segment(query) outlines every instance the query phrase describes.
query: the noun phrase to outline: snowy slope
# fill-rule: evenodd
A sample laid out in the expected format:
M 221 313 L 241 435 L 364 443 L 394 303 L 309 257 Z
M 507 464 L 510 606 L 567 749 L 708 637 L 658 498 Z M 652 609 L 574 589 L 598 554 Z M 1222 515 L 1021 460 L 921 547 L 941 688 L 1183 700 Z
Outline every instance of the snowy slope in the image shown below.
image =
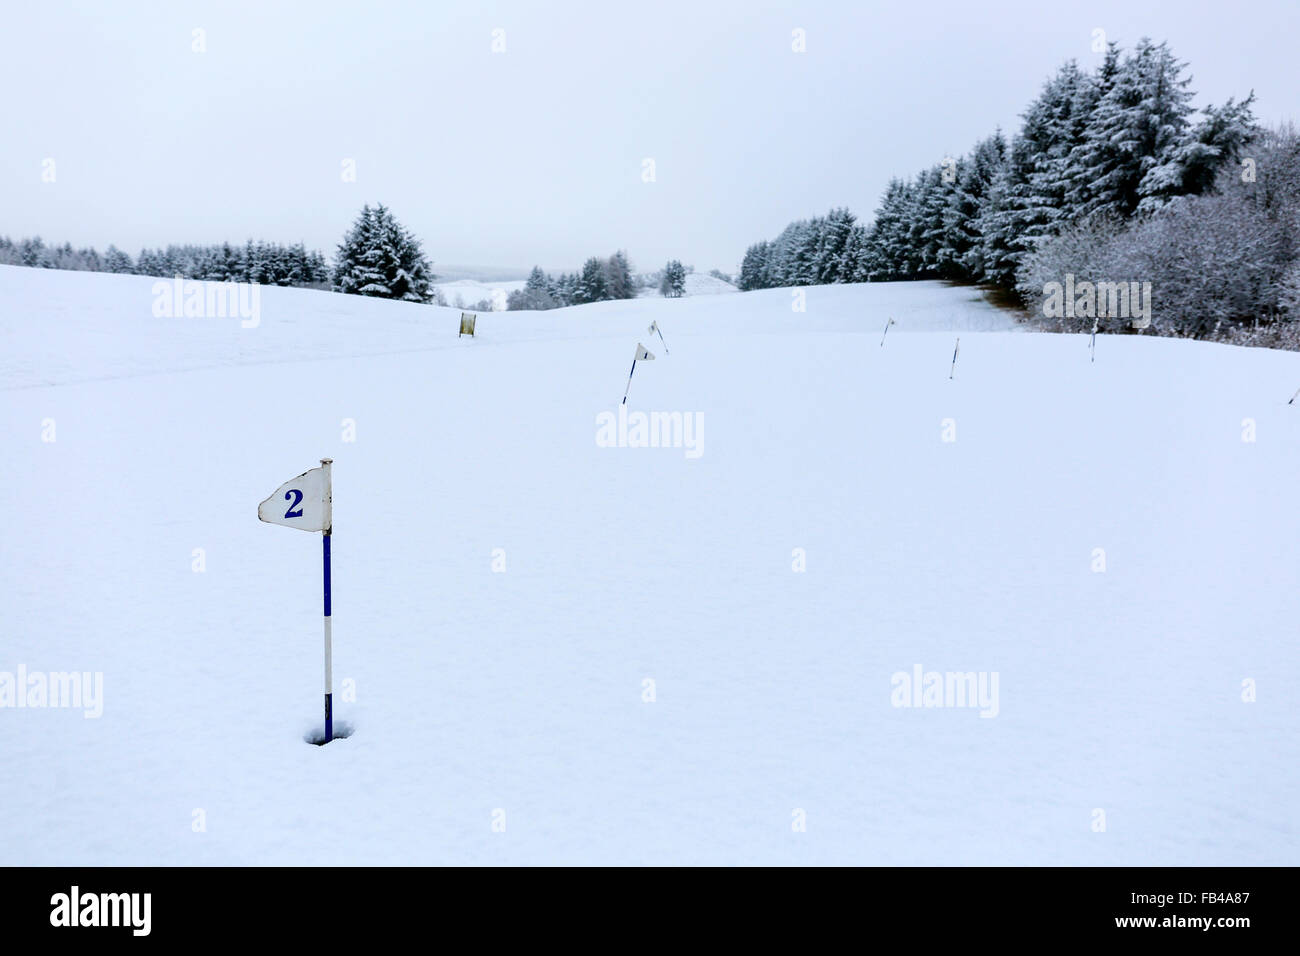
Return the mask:
M 524 288 L 526 284 L 525 279 L 513 280 L 487 281 L 469 278 L 462 278 L 454 280 L 438 281 L 433 284 L 442 294 L 450 307 L 470 308 L 485 300 L 500 304 L 499 311 L 503 311 L 506 298 L 511 292 Z M 685 287 L 685 296 L 708 295 L 736 292 L 735 286 L 708 274 L 691 273 L 686 276 Z M 657 289 L 640 289 L 642 296 L 659 296 Z
M 103 717 L 56 709 L 0 709 L 0 863 L 871 863 L 1296 864 L 1296 831 L 1299 523 L 1292 485 L 1300 468 L 1299 356 L 1179 341 L 1103 337 L 1092 365 L 1083 337 L 975 332 L 1007 323 L 969 291 L 929 283 L 808 289 L 806 313 L 792 313 L 790 290 L 480 317 L 481 339 L 457 341 L 454 311 L 292 290 L 265 290 L 257 329 L 227 319 L 153 319 L 148 279 L 0 268 L 0 514 L 0 670 L 103 672 Z M 334 457 L 335 706 L 354 734 L 320 749 L 302 741 L 320 722 L 320 546 L 317 537 L 257 522 L 257 502 L 323 456 Z M 701 457 L 676 448 L 600 448 L 595 417 L 617 407 L 637 340 L 659 355 L 636 369 L 628 408 L 702 414 Z M 913 669 L 998 674 L 997 710 L 893 707 L 893 676 Z M 671 356 L 645 334 L 651 318 L 661 323 Z M 956 377 L 948 379 L 954 332 L 962 330 Z M 1105 548 L 1106 572 L 1092 572 L 1093 548 Z M 1256 681 L 1258 701 L 1241 701 L 1245 678 Z
M 443 295 L 449 307 L 469 308 L 484 300 L 500 303 L 503 312 L 506 298 L 511 292 L 524 288 L 527 281 L 523 279 L 515 280 L 485 281 L 467 278 L 432 283 Z
M 154 278 L 0 266 L 0 389 L 97 380 L 168 371 L 458 348 L 471 343 L 457 341 L 459 310 L 271 286 L 260 290 L 258 324 L 246 329 L 239 318 L 155 318 Z M 899 322 L 890 333 L 938 329 L 1003 330 L 1014 327 L 1007 314 L 990 306 L 978 292 L 931 282 L 809 287 L 803 312 L 795 312 L 792 289 L 773 289 L 740 296 L 668 299 L 659 297 L 600 303 L 545 312 L 512 312 L 480 317 L 476 343 L 506 344 L 537 340 L 612 338 L 621 342 L 659 317 L 666 333 L 690 331 L 705 323 L 714 332 L 800 334 L 830 331 L 880 331 L 889 315 Z
M 692 272 L 686 274 L 684 285 L 684 296 L 712 295 L 738 292 L 737 286 L 708 274 Z M 643 286 L 638 289 L 638 296 L 643 297 L 661 297 L 657 284 L 647 286 Z
M 685 292 L 686 296 L 724 294 L 738 291 L 736 287 L 732 284 L 708 274 L 698 273 L 689 273 L 685 279 Z

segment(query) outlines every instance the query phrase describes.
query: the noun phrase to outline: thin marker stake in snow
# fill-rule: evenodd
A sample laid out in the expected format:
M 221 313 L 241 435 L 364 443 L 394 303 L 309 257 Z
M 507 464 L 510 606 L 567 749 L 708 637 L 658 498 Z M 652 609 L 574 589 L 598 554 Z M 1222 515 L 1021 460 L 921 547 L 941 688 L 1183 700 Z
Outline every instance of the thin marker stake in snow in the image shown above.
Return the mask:
M 950 370 L 950 380 L 952 380 L 955 373 L 955 364 L 957 360 L 959 349 L 960 338 L 958 336 L 956 343 L 952 360 L 952 366 Z
M 1300 390 L 1299 388 L 1289 401 L 1288 404 L 1293 404 L 1296 398 L 1300 396 Z
M 623 399 L 621 404 L 626 404 L 628 393 L 630 389 L 630 383 L 635 370 L 637 361 L 647 361 L 654 360 L 655 356 L 647 351 L 644 346 L 638 343 L 629 375 L 629 378 Z
M 658 327 L 657 320 L 653 320 L 647 332 L 653 332 L 658 334 L 661 340 L 666 355 L 670 354 L 662 335 L 660 328 Z
M 331 605 L 331 545 L 332 529 L 328 528 L 322 533 L 323 559 L 323 610 L 324 632 L 324 742 L 328 743 L 332 738 L 332 628 Z M 329 460 L 321 460 L 327 471 L 330 466 Z
M 1090 349 L 1091 356 L 1090 361 L 1095 363 L 1095 341 L 1098 328 L 1097 320 L 1095 319 L 1091 334 Z
M 332 740 L 332 610 L 331 583 L 332 487 L 332 459 L 321 459 L 321 467 L 310 470 L 283 484 L 267 499 L 259 505 L 258 514 L 260 520 L 310 532 L 322 532 L 324 637 L 324 700 L 325 726 L 323 744 Z
M 895 324 L 895 320 L 891 317 L 887 322 L 882 335 L 882 340 L 880 344 L 882 348 L 883 347 L 888 330 L 889 327 Z

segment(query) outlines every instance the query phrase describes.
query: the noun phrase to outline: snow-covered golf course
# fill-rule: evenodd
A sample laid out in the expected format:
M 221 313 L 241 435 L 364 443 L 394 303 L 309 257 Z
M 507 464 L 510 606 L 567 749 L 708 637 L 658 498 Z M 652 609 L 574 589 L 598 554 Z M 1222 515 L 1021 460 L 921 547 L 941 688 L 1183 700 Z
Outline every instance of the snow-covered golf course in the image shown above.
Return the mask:
M 258 319 L 157 317 L 152 278 L 0 267 L 0 674 L 102 674 L 97 717 L 82 707 L 0 705 L 0 864 L 333 864 L 394 863 L 1297 864 L 1295 809 L 1300 776 L 1300 402 L 1300 355 L 1142 336 L 1087 338 L 1022 332 L 972 290 L 922 282 L 812 287 L 800 312 L 790 290 L 604 303 L 543 313 L 480 313 L 475 338 L 457 338 L 458 311 L 293 289 L 262 289 Z M 334 458 L 333 615 L 335 719 L 353 732 L 323 748 L 303 741 L 321 722 L 321 577 L 319 537 L 259 523 L 257 502 L 323 457 Z M 695 447 L 601 447 L 597 417 L 618 410 L 637 342 L 657 355 L 636 368 L 626 411 L 683 413 Z M 933 699 L 902 682 L 918 671 L 974 675 L 982 700 Z

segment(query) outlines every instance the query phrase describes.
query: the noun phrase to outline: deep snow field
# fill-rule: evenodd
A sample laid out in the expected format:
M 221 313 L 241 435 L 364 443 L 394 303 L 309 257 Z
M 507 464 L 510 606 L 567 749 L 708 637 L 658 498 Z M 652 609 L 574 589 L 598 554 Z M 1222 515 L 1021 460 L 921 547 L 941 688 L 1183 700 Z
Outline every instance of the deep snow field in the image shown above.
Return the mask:
M 450 280 L 440 280 L 433 283 L 442 294 L 449 306 L 470 309 L 483 300 L 501 304 L 497 311 L 505 311 L 504 302 L 511 292 L 525 287 L 526 279 L 504 280 L 484 280 L 472 278 L 459 278 Z M 685 296 L 731 293 L 738 291 L 734 285 L 708 274 L 692 272 L 685 277 Z M 649 288 L 639 288 L 638 295 L 642 296 L 659 297 L 658 290 Z
M 470 309 L 482 300 L 504 302 L 510 293 L 524 287 L 527 281 L 522 279 L 513 280 L 485 281 L 467 278 L 432 283 L 443 295 L 449 307 Z
M 73 709 L 0 707 L 0 864 L 708 864 L 1297 864 L 1300 769 L 1300 405 L 1285 404 L 1300 383 L 1300 355 L 1135 336 L 1099 338 L 1092 364 L 1086 337 L 1020 333 L 973 290 L 923 283 L 814 287 L 797 313 L 789 290 L 610 303 L 543 313 L 480 314 L 476 339 L 457 339 L 457 311 L 290 289 L 262 289 L 257 327 L 227 318 L 155 318 L 149 278 L 0 267 L 0 672 L 102 672 L 102 717 Z M 325 456 L 334 458 L 334 686 L 336 717 L 353 735 L 318 748 L 303 741 L 321 722 L 320 537 L 258 522 L 257 502 Z M 698 449 L 598 446 L 597 415 L 617 410 L 638 340 L 658 356 L 636 367 L 627 409 L 699 415 Z M 928 670 L 997 675 L 996 707 L 899 707 L 893 675 Z M 645 328 L 657 319 L 671 354 Z

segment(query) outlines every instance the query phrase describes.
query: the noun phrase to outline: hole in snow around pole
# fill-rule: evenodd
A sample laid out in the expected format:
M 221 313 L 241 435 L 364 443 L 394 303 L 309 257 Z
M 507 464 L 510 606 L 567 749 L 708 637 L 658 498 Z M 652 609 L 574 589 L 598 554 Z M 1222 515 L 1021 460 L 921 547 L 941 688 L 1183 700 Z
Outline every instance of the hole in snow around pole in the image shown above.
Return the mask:
M 322 746 L 330 741 L 325 741 L 324 728 L 323 724 L 313 727 L 304 734 L 303 741 L 313 745 Z M 349 738 L 354 732 L 355 728 L 350 722 L 335 720 L 333 726 L 333 739 L 336 740 Z

